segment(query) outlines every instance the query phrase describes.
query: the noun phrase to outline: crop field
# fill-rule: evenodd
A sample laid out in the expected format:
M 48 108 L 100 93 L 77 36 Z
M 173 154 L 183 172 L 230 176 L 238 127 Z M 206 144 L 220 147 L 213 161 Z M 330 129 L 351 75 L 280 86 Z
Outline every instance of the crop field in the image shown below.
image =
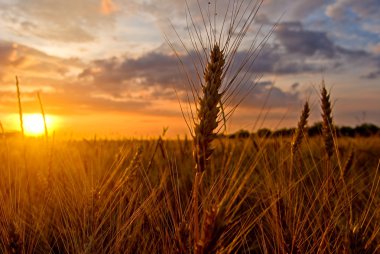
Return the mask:
M 334 139 L 335 148 L 331 157 L 327 157 L 321 137 L 306 138 L 297 152 L 292 156 L 290 138 L 252 136 L 245 139 L 217 139 L 213 141 L 214 149 L 209 165 L 198 184 L 198 210 L 193 210 L 194 166 L 192 142 L 188 140 L 166 140 L 160 137 L 156 140 L 105 140 L 59 141 L 39 139 L 23 140 L 2 138 L 1 143 L 0 193 L 1 253 L 188 253 L 194 251 L 203 253 L 378 253 L 380 244 L 379 176 L 380 137 Z M 194 212 L 198 212 L 199 228 L 199 239 L 194 243 Z

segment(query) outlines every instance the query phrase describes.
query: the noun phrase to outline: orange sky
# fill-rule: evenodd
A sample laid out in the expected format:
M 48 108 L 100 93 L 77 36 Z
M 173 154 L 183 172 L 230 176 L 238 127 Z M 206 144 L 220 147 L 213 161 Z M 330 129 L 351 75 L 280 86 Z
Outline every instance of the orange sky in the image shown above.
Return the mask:
M 176 93 L 182 101 L 191 89 L 176 57 L 164 39 L 165 34 L 180 52 L 189 74 L 193 75 L 192 60 L 194 56 L 186 25 L 184 1 L 165 0 L 159 2 L 134 0 L 130 1 L 102 0 L 96 4 L 91 0 L 76 1 L 72 0 L 47 2 L 42 0 L 18 1 L 0 0 L 0 68 L 0 120 L 6 131 L 19 130 L 15 76 L 19 76 L 23 111 L 27 113 L 40 113 L 40 108 L 36 94 L 40 92 L 46 113 L 56 119 L 53 129 L 59 135 L 74 136 L 158 136 L 164 127 L 169 127 L 168 135 L 187 134 L 187 128 L 181 113 Z M 356 2 L 341 0 L 329 3 L 322 1 L 286 0 L 290 5 L 252 68 L 243 70 L 250 75 L 240 90 L 241 94 L 232 100 L 232 106 L 243 96 L 248 97 L 241 104 L 228 125 L 230 131 L 243 128 L 250 130 L 260 127 L 274 127 L 295 126 L 303 102 L 308 98 L 312 106 L 311 122 L 319 121 L 318 91 L 323 77 L 332 92 L 335 119 L 338 124 L 354 125 L 366 122 L 370 122 L 380 125 L 380 78 L 380 22 L 371 9 L 380 8 L 378 4 L 368 5 L 368 1 Z M 283 12 L 283 6 L 274 1 L 265 1 L 255 21 L 236 55 L 236 60 L 242 59 L 259 28 L 263 27 L 262 35 L 269 31 Z M 196 23 L 202 20 L 195 1 L 189 1 L 189 7 Z M 171 22 L 189 48 L 188 54 L 184 50 L 175 34 Z M 218 1 L 218 13 L 227 7 L 226 1 Z M 261 80 L 254 79 L 257 74 L 262 76 Z M 250 89 L 256 82 L 255 88 L 246 96 Z

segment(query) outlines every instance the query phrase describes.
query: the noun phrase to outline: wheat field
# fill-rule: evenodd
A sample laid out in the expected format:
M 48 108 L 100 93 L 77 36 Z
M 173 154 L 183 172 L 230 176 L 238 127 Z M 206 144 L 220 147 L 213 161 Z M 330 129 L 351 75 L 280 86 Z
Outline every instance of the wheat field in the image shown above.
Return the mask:
M 295 155 L 290 154 L 291 138 L 263 138 L 252 136 L 246 139 L 217 139 L 213 141 L 214 149 L 207 171 L 202 178 L 202 185 L 198 188 L 199 219 L 199 240 L 194 242 L 193 184 L 195 163 L 192 156 L 192 142 L 188 140 L 124 140 L 118 141 L 104 140 L 62 141 L 26 140 L 1 139 L 0 193 L 1 235 L 0 249 L 2 253 L 238 253 L 377 253 L 379 249 L 379 180 L 380 137 L 334 139 L 337 148 L 329 160 L 322 144 L 323 137 L 306 138 Z

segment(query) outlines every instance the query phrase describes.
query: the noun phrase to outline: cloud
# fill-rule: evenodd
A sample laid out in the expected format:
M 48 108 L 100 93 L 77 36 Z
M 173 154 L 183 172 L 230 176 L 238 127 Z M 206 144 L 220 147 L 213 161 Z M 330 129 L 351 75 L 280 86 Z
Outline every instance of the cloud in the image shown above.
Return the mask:
M 71 115 L 95 112 L 129 112 L 135 114 L 152 114 L 158 112 L 162 115 L 173 115 L 173 108 L 158 108 L 157 104 L 160 99 L 176 101 L 174 89 L 152 89 L 144 83 L 134 85 L 119 94 L 117 85 L 123 86 L 124 75 L 123 70 L 130 68 L 134 71 L 150 66 L 150 58 L 144 58 L 140 66 L 135 66 L 131 63 L 126 62 L 122 65 L 117 73 L 116 59 L 100 60 L 95 61 L 97 66 L 102 66 L 102 71 L 109 71 L 109 75 L 104 75 L 91 81 L 84 79 L 93 71 L 84 63 L 77 59 L 67 59 L 51 56 L 27 46 L 10 42 L 0 41 L 0 83 L 0 96 L 2 103 L 2 112 L 12 112 L 16 111 L 15 76 L 19 76 L 23 105 L 26 111 L 31 112 L 40 111 L 36 96 L 37 91 L 42 92 L 43 102 L 47 112 L 51 114 Z M 82 70 L 88 70 L 88 75 Z M 136 73 L 134 77 L 142 76 Z M 152 82 L 152 88 L 156 87 Z M 165 72 L 169 76 L 170 73 Z
M 11 63 L 12 61 L 12 54 L 14 45 L 13 45 L 10 43 L 6 43 L 2 41 L 0 41 L 0 60 L 1 66 L 5 66 Z
M 278 38 L 279 46 L 285 51 L 276 53 L 281 56 L 281 60 L 276 65 L 276 69 L 277 73 L 301 73 L 324 72 L 324 70 L 335 70 L 335 73 L 342 72 L 346 72 L 353 68 L 360 71 L 367 71 L 364 69 L 372 68 L 378 65 L 374 55 L 371 53 L 361 49 L 353 49 L 344 47 L 337 44 L 328 36 L 327 32 L 316 31 L 305 29 L 300 22 L 285 22 L 279 24 L 274 34 Z M 367 77 L 375 77 L 373 73 Z
M 380 55 L 380 42 L 376 44 L 371 46 L 371 50 L 374 54 L 379 55 Z
M 368 79 L 376 79 L 380 78 L 380 70 L 376 70 L 378 71 L 374 71 L 362 76 L 363 78 Z
M 271 17 L 272 21 L 277 20 L 283 15 L 282 20 L 285 21 L 295 21 L 306 18 L 321 9 L 325 1 L 321 0 L 307 0 L 309 1 L 301 0 L 284 0 L 280 1 L 270 0 L 268 1 L 264 1 L 262 8 L 260 11 L 263 15 Z
M 331 17 L 337 19 L 344 19 L 349 17 L 352 13 L 356 14 L 360 18 L 365 19 L 369 19 L 369 18 L 377 20 L 380 12 L 380 2 L 377 0 L 363 0 L 359 1 L 355 0 L 336 0 L 331 4 L 326 7 L 326 14 Z
M 157 100 L 161 99 L 172 100 L 177 100 L 176 92 L 182 100 L 186 100 L 186 93 L 191 93 L 191 86 L 188 81 L 184 72 L 180 70 L 181 66 L 176 56 L 172 54 L 152 51 L 138 58 L 112 58 L 93 61 L 90 67 L 83 70 L 77 77 L 102 92 L 116 98 L 134 97 L 135 98 L 143 98 L 147 100 Z M 291 101 L 297 101 L 297 94 L 293 93 L 286 93 L 279 88 L 274 86 L 269 87 L 267 83 L 255 83 L 255 75 L 264 72 L 269 73 L 275 70 L 285 74 L 301 72 L 307 68 L 297 64 L 295 69 L 288 66 L 279 66 L 275 57 L 268 58 L 264 55 L 263 59 L 267 59 L 267 62 L 262 62 L 258 59 L 256 64 L 250 69 L 243 69 L 239 75 L 237 80 L 242 80 L 242 83 L 237 91 L 228 103 L 231 105 L 238 103 L 239 100 L 248 95 L 247 102 L 243 102 L 242 106 L 257 106 L 264 102 L 262 100 L 266 94 L 271 93 L 271 105 L 275 107 L 280 107 L 286 105 Z M 193 63 L 193 58 L 197 57 L 193 51 L 180 57 L 189 78 L 193 83 L 196 88 L 200 89 L 200 82 Z M 247 52 L 243 51 L 237 53 L 235 61 L 241 61 L 246 56 Z M 234 75 L 237 70 L 235 68 L 226 78 L 227 81 Z M 202 71 L 199 66 L 199 76 L 203 75 Z M 253 97 L 250 92 L 254 86 L 253 91 Z M 249 74 L 244 77 L 244 73 Z
M 324 2 L 324 0 L 310 0 L 312 1 L 299 0 L 295 1 L 293 0 L 288 2 L 291 9 L 289 16 L 293 17 L 295 19 L 302 19 L 306 17 L 315 12 L 323 6 Z
M 290 23 L 281 23 L 276 30 L 275 34 L 287 51 L 288 53 L 295 54 L 299 54 L 309 56 L 320 55 L 326 57 L 331 58 L 335 57 L 336 53 L 336 48 L 333 42 L 328 38 L 326 33 L 307 30 L 305 30 L 300 22 L 292 22 Z
M 83 80 L 88 80 L 95 86 L 102 91 L 107 92 L 117 97 L 125 93 L 133 93 L 135 89 L 149 91 L 149 89 L 158 90 L 161 92 L 153 91 L 155 95 L 161 94 L 162 90 L 170 89 L 185 81 L 180 77 L 178 59 L 173 55 L 168 55 L 154 52 L 150 52 L 136 59 L 124 58 L 112 58 L 93 61 L 92 65 L 81 72 L 78 77 Z
M 0 3 L 0 15 L 8 28 L 13 30 L 17 34 L 21 36 L 33 36 L 46 39 L 50 41 L 52 40 L 66 42 L 82 43 L 94 41 L 98 33 L 104 29 L 110 29 L 114 23 L 114 17 L 111 15 L 104 15 L 99 7 L 100 5 L 94 4 L 94 0 L 83 0 L 79 1 L 73 0 L 59 1 L 31 0 L 29 1 L 17 1 L 14 3 Z M 102 5 L 107 14 L 110 14 L 116 9 L 110 0 L 104 0 Z
M 74 58 L 64 59 L 48 55 L 47 54 L 27 46 L 20 44 L 4 41 L 0 41 L 0 63 L 2 67 L 0 71 L 4 74 L 0 76 L 0 78 L 4 78 L 5 74 L 15 73 L 11 75 L 26 75 L 30 77 L 43 75 L 63 78 L 68 76 L 66 74 L 74 68 L 78 68 L 83 65 L 80 60 Z
M 374 79 L 380 79 L 380 56 L 375 56 L 374 58 L 373 56 L 373 61 L 375 64 L 374 63 L 375 70 L 371 71 L 368 73 L 362 76 L 362 78 L 367 79 L 373 80 Z
M 241 96 L 236 96 L 230 104 L 235 105 L 243 96 L 244 98 L 240 106 L 248 108 L 260 108 L 264 106 L 271 108 L 285 108 L 291 105 L 295 105 L 299 104 L 300 100 L 299 95 L 297 91 L 294 87 L 289 91 L 285 91 L 279 87 L 276 86 L 273 82 L 269 81 L 259 81 L 257 82 L 252 80 L 247 82 L 242 88 L 239 92 Z
M 380 22 L 378 23 L 364 23 L 362 26 L 362 27 L 364 30 L 377 35 L 380 35 Z

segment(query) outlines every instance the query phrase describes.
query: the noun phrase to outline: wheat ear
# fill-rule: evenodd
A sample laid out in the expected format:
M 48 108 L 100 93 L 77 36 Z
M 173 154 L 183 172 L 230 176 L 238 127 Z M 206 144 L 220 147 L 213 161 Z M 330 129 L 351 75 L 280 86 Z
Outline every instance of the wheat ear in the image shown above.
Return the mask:
M 204 73 L 204 80 L 205 84 L 202 84 L 202 97 L 198 97 L 198 106 L 197 111 L 198 121 L 195 125 L 194 132 L 194 156 L 196 163 L 196 172 L 201 173 L 207 168 L 208 161 L 212 153 L 211 143 L 215 136 L 214 132 L 218 125 L 218 117 L 220 112 L 220 108 L 217 104 L 221 101 L 222 93 L 219 92 L 222 82 L 225 60 L 224 54 L 216 43 L 211 52 L 209 60 Z
M 321 99 L 322 119 L 323 119 L 322 124 L 322 131 L 325 147 L 326 153 L 329 159 L 330 158 L 331 158 L 333 154 L 334 149 L 333 130 L 333 125 L 332 112 L 330 99 L 330 95 L 327 91 L 325 87 L 324 80 L 323 82 L 321 92 Z
M 307 101 L 304 105 L 304 107 L 300 117 L 300 119 L 298 123 L 297 128 L 295 132 L 292 140 L 291 147 L 292 156 L 294 156 L 301 144 L 306 130 L 307 121 L 310 113 L 310 110 L 308 102 Z

